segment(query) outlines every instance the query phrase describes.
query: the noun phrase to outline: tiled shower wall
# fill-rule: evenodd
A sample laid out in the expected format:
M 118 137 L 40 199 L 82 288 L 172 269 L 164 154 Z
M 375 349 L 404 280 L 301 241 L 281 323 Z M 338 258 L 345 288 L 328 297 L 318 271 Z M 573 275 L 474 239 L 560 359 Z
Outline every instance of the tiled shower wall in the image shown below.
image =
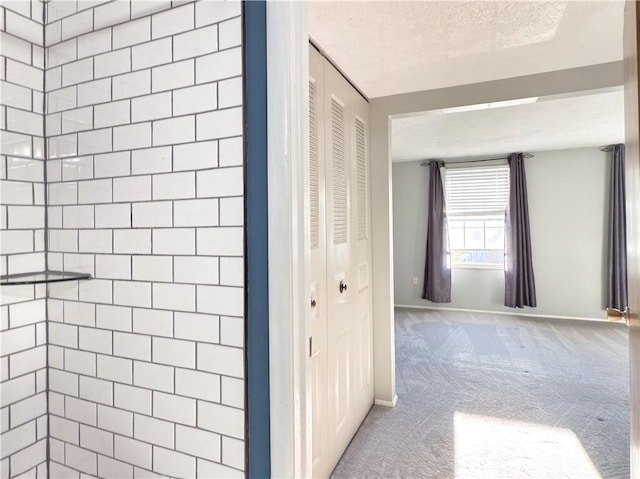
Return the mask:
M 44 269 L 45 181 L 48 195 L 48 269 L 88 272 L 96 279 L 49 285 L 48 297 L 44 287 L 4 287 L 2 293 L 2 477 L 15 477 L 39 464 L 38 477 L 46 475 L 46 411 L 47 371 L 44 353 L 48 343 L 50 477 L 242 477 L 244 465 L 243 296 L 243 181 L 241 9 L 240 2 L 128 1 L 52 0 L 46 3 L 45 50 L 42 46 L 42 25 L 24 29 L 32 12 L 38 21 L 38 2 L 3 2 L 1 25 L 14 35 L 27 36 L 28 43 L 2 32 L 2 55 L 11 58 L 2 63 L 2 128 L 23 134 L 2 133 L 2 196 L 2 273 Z M 45 135 L 42 131 L 43 89 L 46 93 Z M 43 167 L 43 136 L 47 137 L 46 176 Z M 41 80 L 46 55 L 45 84 Z
M 47 96 L 49 268 L 90 272 L 95 280 L 51 285 L 49 304 L 50 470 L 53 477 L 155 477 L 240 477 L 244 466 L 243 299 L 243 200 L 241 6 L 240 2 L 185 2 L 118 0 L 113 2 L 51 1 L 47 3 L 46 41 L 47 49 L 46 88 Z
M 0 267 L 2 274 L 45 270 L 45 205 L 43 117 L 44 89 L 43 4 L 39 1 L 1 1 L 0 6 L 0 70 L 1 202 Z M 46 381 L 46 287 L 29 285 L 4 287 L 1 295 L 0 326 L 0 403 L 1 409 L 0 470 L 2 478 L 20 476 L 45 478 L 47 474 L 46 457 L 47 422 Z

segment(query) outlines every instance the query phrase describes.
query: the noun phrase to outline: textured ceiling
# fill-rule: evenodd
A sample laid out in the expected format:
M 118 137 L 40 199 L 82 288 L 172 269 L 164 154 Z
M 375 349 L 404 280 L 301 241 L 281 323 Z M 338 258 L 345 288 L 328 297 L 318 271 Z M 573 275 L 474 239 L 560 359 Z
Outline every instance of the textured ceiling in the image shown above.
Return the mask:
M 624 102 L 622 90 L 543 101 L 526 104 L 461 112 L 457 111 L 450 113 L 430 112 L 410 117 L 392 120 L 392 161 L 407 161 L 437 158 L 450 158 L 499 156 L 518 151 L 539 151 L 596 146 L 624 142 Z
M 379 1 L 316 1 L 308 3 L 310 36 L 369 98 L 499 79 L 613 61 L 622 59 L 622 28 L 624 1 L 593 2 L 571 1 L 560 2 L 496 1 L 483 2 Z

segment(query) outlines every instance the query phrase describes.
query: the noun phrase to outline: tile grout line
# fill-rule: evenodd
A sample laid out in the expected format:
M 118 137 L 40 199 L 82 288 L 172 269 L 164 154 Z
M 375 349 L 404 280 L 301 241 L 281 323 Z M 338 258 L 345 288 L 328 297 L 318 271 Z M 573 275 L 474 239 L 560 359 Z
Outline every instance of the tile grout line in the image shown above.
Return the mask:
M 42 0 L 42 13 L 43 23 L 42 27 L 43 49 L 43 103 L 42 107 L 43 115 L 43 136 L 44 150 L 43 175 L 45 195 L 44 201 L 45 205 L 44 245 L 45 253 L 45 270 L 49 269 L 49 199 L 48 170 L 49 146 L 47 135 L 47 119 L 48 108 L 47 81 L 48 51 L 46 43 L 46 29 L 48 12 L 47 3 Z M 46 370 L 46 408 L 47 414 L 46 449 L 47 479 L 51 477 L 49 465 L 51 461 L 50 408 L 50 380 L 49 373 L 50 369 L 49 358 L 50 337 L 49 336 L 49 300 L 50 290 L 49 285 L 47 283 L 45 297 L 45 312 Z

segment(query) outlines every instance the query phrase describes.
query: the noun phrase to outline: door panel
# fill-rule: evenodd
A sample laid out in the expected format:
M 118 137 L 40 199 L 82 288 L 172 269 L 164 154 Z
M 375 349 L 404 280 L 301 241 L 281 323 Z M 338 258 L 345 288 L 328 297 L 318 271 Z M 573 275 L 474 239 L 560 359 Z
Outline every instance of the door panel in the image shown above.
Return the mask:
M 339 72 L 311 48 L 310 53 L 310 149 L 309 153 L 310 171 L 310 238 L 312 281 L 311 298 L 315 299 L 315 307 L 311 308 L 312 336 L 309 371 L 312 376 L 313 390 L 313 477 L 328 477 L 363 420 L 373 401 L 372 366 L 372 326 L 371 319 L 369 193 L 368 162 L 368 106 Z
M 358 357 L 363 358 L 368 358 L 371 352 L 369 336 L 371 320 L 369 312 L 365 312 L 358 320 L 356 337 L 358 341 L 357 350 Z M 365 361 L 359 361 L 357 369 L 357 375 L 354 382 L 356 389 L 356 395 L 364 399 L 368 395 L 368 390 L 371 386 L 370 375 L 370 364 Z
M 348 129 L 350 85 L 332 66 L 326 65 L 324 70 L 326 115 L 325 124 L 327 223 L 327 306 L 329 381 L 330 387 L 328 393 L 329 405 L 329 431 L 335 464 L 351 439 L 351 395 L 350 384 L 352 364 L 352 356 L 351 352 L 353 315 L 351 256 L 352 241 L 350 212 L 351 208 L 350 173 L 349 167 L 351 140 Z
M 337 439 L 341 439 L 341 436 L 345 434 L 344 429 L 347 425 L 346 423 L 348 419 L 350 392 L 349 390 L 350 382 L 349 370 L 342 366 L 349 363 L 349 345 L 348 330 L 343 330 L 342 334 L 335 338 L 335 360 L 333 364 L 333 391 L 329 394 L 335 394 L 334 399 L 335 410 L 334 425 L 334 429 Z
M 631 478 L 640 477 L 640 320 L 639 316 L 640 310 L 640 140 L 638 65 L 638 19 L 639 13 L 636 2 L 627 1 L 625 5 L 624 35 L 625 115 L 626 175 L 627 235 L 628 264 L 629 308 L 631 312 L 629 328 L 630 413 L 631 435 Z
M 326 237 L 325 180 L 324 93 L 324 61 L 314 48 L 310 48 L 309 56 L 310 66 L 309 103 L 309 154 L 310 228 L 311 288 L 309 302 L 310 307 L 311 335 L 309 347 L 310 360 L 309 371 L 312 387 L 312 469 L 315 477 L 325 477 L 329 475 L 333 467 L 329 446 L 328 425 L 327 421 L 328 410 L 327 317 L 326 286 Z
M 355 422 L 358 426 L 367 414 L 373 402 L 373 372 L 371 366 L 373 362 L 372 347 L 372 294 L 370 281 L 371 261 L 370 206 L 368 132 L 368 103 L 353 89 L 352 98 L 353 112 L 350 118 L 353 141 L 352 154 L 352 191 L 354 191 L 355 202 L 352 212 L 353 221 L 352 232 L 355 244 L 353 262 L 357 266 L 356 277 L 353 281 L 357 296 L 354 301 L 354 317 L 358 323 L 354 330 L 353 346 L 356 356 L 354 360 L 354 377 L 359 377 L 361 381 L 354 381 Z

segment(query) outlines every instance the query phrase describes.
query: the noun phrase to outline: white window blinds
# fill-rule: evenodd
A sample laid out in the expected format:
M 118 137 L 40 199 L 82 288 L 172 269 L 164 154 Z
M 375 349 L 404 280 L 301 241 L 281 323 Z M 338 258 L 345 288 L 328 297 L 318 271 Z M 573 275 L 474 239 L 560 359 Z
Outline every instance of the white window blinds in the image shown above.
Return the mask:
M 445 180 L 446 209 L 449 216 L 468 216 L 475 215 L 482 216 L 500 214 L 504 213 L 508 199 L 508 186 L 509 166 L 496 166 L 472 168 L 456 168 L 446 169 Z

